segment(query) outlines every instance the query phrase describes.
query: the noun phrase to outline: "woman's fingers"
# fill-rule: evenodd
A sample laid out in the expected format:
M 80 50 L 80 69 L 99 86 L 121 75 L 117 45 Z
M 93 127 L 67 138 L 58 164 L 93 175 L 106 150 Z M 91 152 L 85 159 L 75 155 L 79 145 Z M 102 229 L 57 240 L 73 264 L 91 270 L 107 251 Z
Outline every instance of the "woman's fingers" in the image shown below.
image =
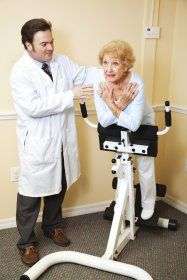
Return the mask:
M 107 100 L 111 101 L 111 100 L 113 97 L 113 88 L 109 87 L 105 84 L 102 89 L 102 93 L 101 96 L 103 100 L 104 98 L 105 102 Z
M 131 94 L 133 94 L 137 92 L 138 88 L 138 84 L 136 83 L 130 83 L 126 86 L 128 87 L 126 88 L 128 93 Z

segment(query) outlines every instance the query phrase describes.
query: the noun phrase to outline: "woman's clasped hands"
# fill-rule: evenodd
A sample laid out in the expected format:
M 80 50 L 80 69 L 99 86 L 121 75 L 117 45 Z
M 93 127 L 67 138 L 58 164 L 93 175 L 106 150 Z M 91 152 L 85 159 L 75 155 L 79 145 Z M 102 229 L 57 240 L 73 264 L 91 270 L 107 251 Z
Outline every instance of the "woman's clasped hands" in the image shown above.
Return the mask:
M 112 85 L 104 83 L 101 83 L 100 86 L 100 95 L 101 97 L 105 102 L 115 116 L 119 117 L 120 113 L 132 102 L 137 95 L 138 93 L 138 85 L 135 83 L 129 83 L 123 87 L 118 85 Z

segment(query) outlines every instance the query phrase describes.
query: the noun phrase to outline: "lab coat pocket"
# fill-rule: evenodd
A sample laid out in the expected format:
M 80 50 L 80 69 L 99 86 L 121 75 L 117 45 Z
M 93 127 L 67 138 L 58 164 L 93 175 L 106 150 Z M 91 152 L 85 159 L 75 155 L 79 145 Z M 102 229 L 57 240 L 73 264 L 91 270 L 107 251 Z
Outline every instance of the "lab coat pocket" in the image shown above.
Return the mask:
M 60 142 L 58 139 L 54 138 L 42 138 L 32 137 L 28 137 L 25 146 L 25 150 L 26 156 L 28 161 L 34 164 L 41 164 L 52 163 L 56 161 L 60 156 L 60 151 L 61 149 Z

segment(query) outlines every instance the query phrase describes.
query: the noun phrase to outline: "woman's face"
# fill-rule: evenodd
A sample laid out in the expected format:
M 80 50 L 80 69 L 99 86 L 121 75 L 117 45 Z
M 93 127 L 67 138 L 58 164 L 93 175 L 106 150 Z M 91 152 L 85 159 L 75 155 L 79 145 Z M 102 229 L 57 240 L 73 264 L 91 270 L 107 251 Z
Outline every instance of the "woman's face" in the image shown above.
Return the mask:
M 120 60 L 120 59 L 115 57 L 110 54 L 105 54 L 103 58 L 102 65 L 102 67 L 104 71 L 105 79 L 106 81 L 114 84 L 118 84 L 123 81 L 126 76 L 127 70 L 128 70 L 127 65 Z

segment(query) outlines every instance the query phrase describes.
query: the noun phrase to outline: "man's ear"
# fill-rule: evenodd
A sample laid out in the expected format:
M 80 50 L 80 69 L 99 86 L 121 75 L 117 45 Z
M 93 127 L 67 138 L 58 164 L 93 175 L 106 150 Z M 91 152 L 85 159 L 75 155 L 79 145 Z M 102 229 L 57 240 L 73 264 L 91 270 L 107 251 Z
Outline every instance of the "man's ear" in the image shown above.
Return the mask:
M 28 42 L 25 43 L 25 44 L 28 51 L 32 51 L 33 49 L 32 44 Z

